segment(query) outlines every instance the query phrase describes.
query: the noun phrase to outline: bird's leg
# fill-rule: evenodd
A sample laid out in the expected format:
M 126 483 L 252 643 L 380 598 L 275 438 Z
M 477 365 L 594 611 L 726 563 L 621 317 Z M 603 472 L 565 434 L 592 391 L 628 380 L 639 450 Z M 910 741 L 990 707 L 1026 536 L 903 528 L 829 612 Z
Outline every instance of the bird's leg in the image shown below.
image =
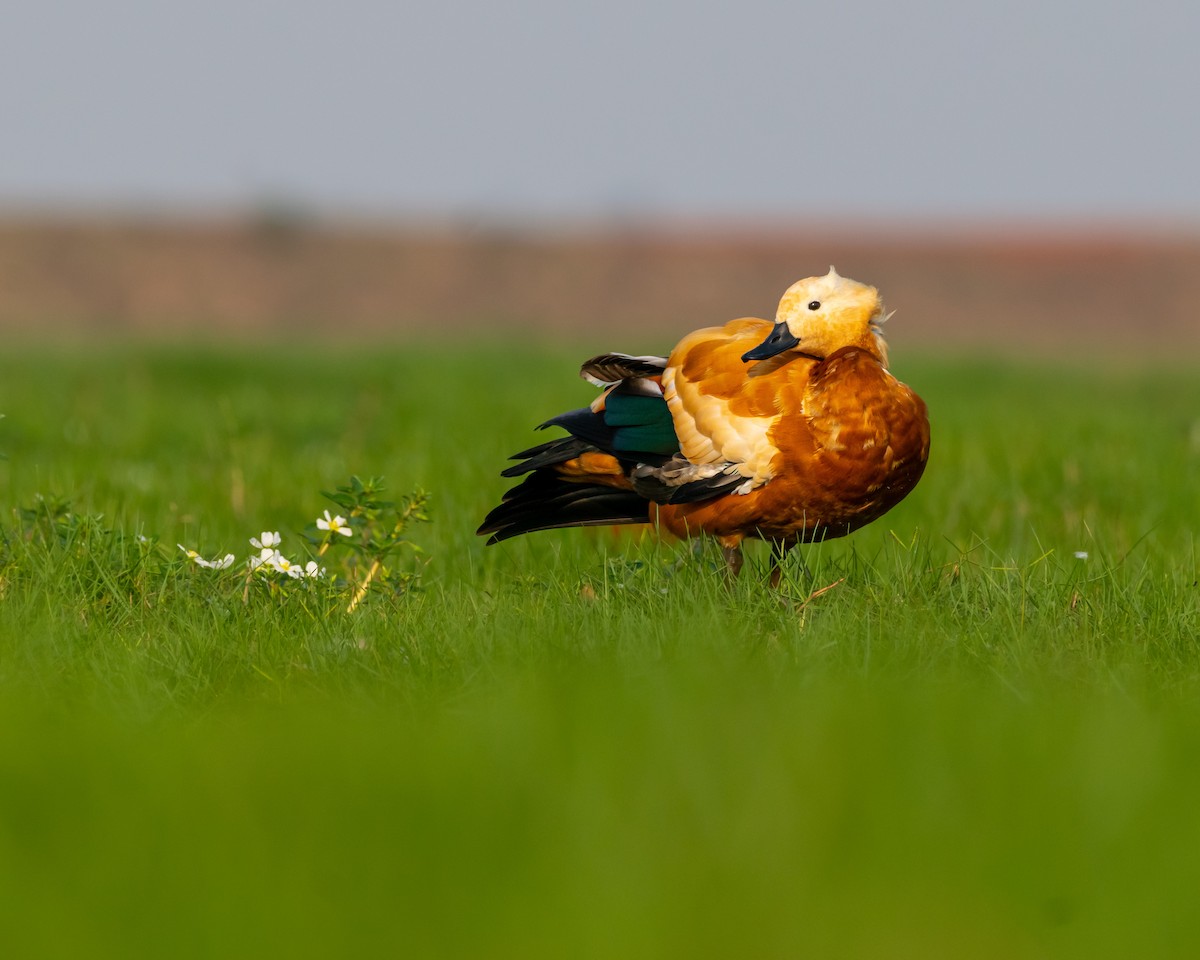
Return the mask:
M 782 578 L 782 566 L 791 545 L 783 541 L 772 541 L 771 546 L 771 563 L 768 580 L 771 589 L 778 589 Z
M 727 565 L 726 572 L 726 581 L 731 584 L 737 579 L 743 566 L 744 558 L 741 546 L 741 537 L 720 537 L 724 557 Z
M 771 545 L 771 564 L 768 583 L 772 589 L 778 589 L 782 578 L 782 565 L 789 551 L 795 546 L 795 542 L 783 541 L 773 541 Z M 801 560 L 801 568 L 804 574 L 811 578 L 811 574 Z

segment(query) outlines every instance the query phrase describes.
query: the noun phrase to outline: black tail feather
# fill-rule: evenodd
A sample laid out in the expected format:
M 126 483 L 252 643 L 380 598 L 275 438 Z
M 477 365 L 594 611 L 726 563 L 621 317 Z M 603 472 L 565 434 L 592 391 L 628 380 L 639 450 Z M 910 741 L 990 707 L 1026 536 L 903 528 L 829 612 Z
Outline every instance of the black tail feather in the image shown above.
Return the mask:
M 648 523 L 650 519 L 650 502 L 637 493 L 598 484 L 572 483 L 549 471 L 542 470 L 529 474 L 524 481 L 506 492 L 500 505 L 491 511 L 476 532 L 480 535 L 490 535 L 489 545 L 531 531 L 580 526 L 634 523 Z

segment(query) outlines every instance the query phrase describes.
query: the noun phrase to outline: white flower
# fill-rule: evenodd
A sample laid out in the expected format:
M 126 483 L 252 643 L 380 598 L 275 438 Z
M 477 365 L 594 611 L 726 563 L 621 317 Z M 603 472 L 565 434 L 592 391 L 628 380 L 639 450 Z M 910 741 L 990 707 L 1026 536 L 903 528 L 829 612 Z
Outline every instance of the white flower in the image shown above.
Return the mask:
M 325 574 L 325 568 L 319 567 L 316 561 L 311 560 L 306 563 L 304 570 L 304 575 L 311 578 L 323 578 Z
M 316 519 L 316 525 L 318 529 L 327 530 L 331 533 L 339 533 L 346 536 L 350 536 L 352 532 L 346 519 L 339 515 L 331 517 L 330 512 L 327 508 L 324 512 L 324 517 Z
M 279 546 L 281 539 L 279 532 L 263 531 L 260 538 L 251 537 L 249 543 L 257 549 L 268 551 Z
M 183 552 L 200 567 L 210 569 L 225 569 L 231 566 L 235 561 L 235 555 L 229 554 L 218 560 L 207 560 L 201 557 L 197 551 L 189 549 L 180 544 L 176 544 Z
M 1089 555 L 1087 551 L 1075 551 L 1074 556 L 1077 559 L 1083 560 L 1087 560 Z
M 279 551 L 275 551 L 273 555 L 264 562 L 277 572 L 285 574 L 292 578 L 297 578 L 302 577 L 304 573 L 303 569 L 284 556 Z
M 286 572 L 289 563 L 286 559 L 278 550 L 267 547 L 263 547 L 257 557 L 252 556 L 249 560 L 249 565 L 252 570 L 256 569 L 266 573 L 275 572 Z

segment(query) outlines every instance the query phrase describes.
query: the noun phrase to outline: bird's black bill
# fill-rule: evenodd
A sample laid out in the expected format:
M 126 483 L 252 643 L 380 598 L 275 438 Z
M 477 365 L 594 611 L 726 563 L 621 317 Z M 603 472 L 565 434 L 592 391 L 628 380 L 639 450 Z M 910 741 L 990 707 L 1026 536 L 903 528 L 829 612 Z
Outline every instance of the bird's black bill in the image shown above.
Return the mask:
M 794 336 L 786 324 L 777 322 L 772 331 L 761 344 L 743 354 L 741 358 L 744 362 L 768 359 L 797 346 L 800 342 L 799 338 Z

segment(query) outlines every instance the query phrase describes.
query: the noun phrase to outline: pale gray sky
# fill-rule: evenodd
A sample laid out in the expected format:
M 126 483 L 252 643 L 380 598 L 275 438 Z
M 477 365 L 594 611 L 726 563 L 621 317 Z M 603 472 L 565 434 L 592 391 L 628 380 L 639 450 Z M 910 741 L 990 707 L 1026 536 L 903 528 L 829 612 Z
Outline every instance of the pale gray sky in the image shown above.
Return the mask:
M 1152 218 L 1200 222 L 1200 2 L 1017 0 L 979 4 L 963 0 L 748 0 L 727 4 L 642 0 L 388 3 L 376 0 L 307 3 L 302 0 L 108 0 L 9 4 L 0 27 L 0 208 L 50 204 L 228 206 L 284 197 L 320 209 L 382 215 L 774 217 Z

